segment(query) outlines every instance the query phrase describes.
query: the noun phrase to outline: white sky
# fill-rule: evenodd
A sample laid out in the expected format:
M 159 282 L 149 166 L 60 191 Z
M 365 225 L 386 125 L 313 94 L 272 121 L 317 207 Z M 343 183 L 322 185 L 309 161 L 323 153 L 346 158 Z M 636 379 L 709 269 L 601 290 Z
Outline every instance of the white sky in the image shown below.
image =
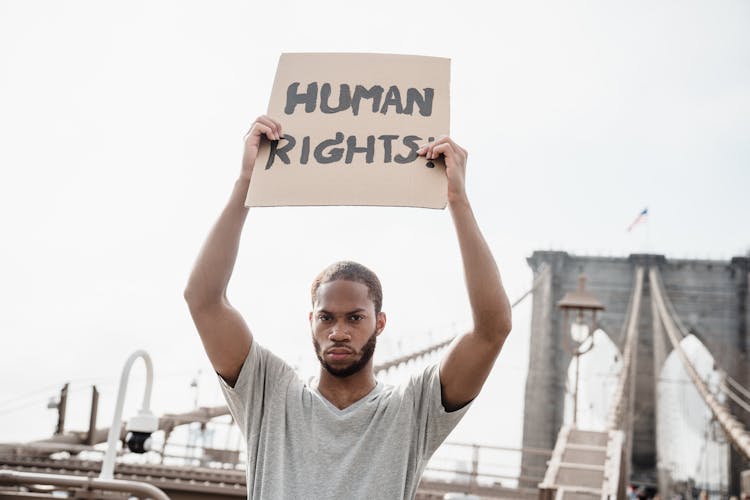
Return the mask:
M 470 151 L 468 188 L 476 213 L 496 257 L 511 298 L 528 289 L 532 277 L 525 260 L 536 248 L 618 255 L 647 250 L 673 257 L 728 258 L 750 249 L 747 220 L 750 213 L 750 4 L 744 1 L 576 2 L 377 2 L 11 1 L 0 0 L 0 357 L 0 441 L 47 437 L 56 417 L 44 404 L 65 380 L 74 380 L 68 427 L 85 428 L 89 384 L 95 380 L 103 392 L 99 426 L 108 426 L 120 367 L 130 352 L 143 347 L 153 356 L 156 372 L 153 408 L 158 412 L 187 410 L 192 404 L 189 381 L 202 368 L 201 404 L 220 403 L 218 390 L 182 299 L 182 290 L 200 245 L 225 202 L 239 168 L 243 135 L 255 116 L 265 111 L 279 53 L 296 51 L 377 52 L 433 55 L 452 58 L 452 136 Z M 286 208 L 253 210 L 248 220 L 230 294 L 260 341 L 305 370 L 314 365 L 307 324 L 309 282 L 322 267 L 341 258 L 361 261 L 382 276 L 389 322 L 379 352 L 426 343 L 428 330 L 441 337 L 468 325 L 469 311 L 457 247 L 448 212 L 389 208 Z M 455 440 L 520 445 L 529 324 L 529 303 L 516 310 L 514 331 L 483 395 L 453 436 Z M 651 220 L 629 235 L 624 228 L 647 205 Z M 133 413 L 140 401 L 140 386 L 133 384 L 125 411 Z

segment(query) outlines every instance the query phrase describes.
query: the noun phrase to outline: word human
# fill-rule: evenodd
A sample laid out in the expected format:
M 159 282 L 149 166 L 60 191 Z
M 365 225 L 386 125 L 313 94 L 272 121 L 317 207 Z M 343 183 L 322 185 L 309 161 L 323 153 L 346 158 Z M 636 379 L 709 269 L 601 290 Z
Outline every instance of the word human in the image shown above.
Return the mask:
M 286 103 L 284 110 L 285 114 L 290 115 L 294 114 L 299 106 L 304 106 L 304 113 L 314 113 L 317 107 L 323 114 L 332 114 L 350 110 L 354 116 L 358 116 L 363 100 L 368 101 L 371 107 L 372 113 L 380 113 L 385 115 L 390 113 L 412 115 L 416 107 L 420 116 L 431 116 L 434 93 L 434 88 L 419 89 L 408 87 L 404 96 L 399 88 L 393 85 L 386 89 L 378 84 L 368 88 L 362 85 L 355 85 L 353 92 L 348 84 L 339 84 L 338 102 L 331 103 L 332 88 L 330 83 L 324 83 L 319 87 L 318 82 L 308 83 L 306 91 L 300 91 L 300 81 L 288 85 Z
M 266 170 L 270 169 L 277 158 L 283 163 L 287 165 L 291 163 L 290 154 L 298 155 L 299 164 L 305 165 L 309 162 L 311 153 L 317 164 L 327 164 L 341 162 L 345 164 L 351 164 L 356 154 L 364 155 L 365 163 L 369 164 L 374 162 L 376 149 L 380 152 L 383 163 L 391 163 L 404 164 L 414 162 L 418 157 L 417 152 L 420 147 L 419 142 L 422 138 L 415 135 L 400 136 L 393 134 L 379 135 L 376 140 L 375 135 L 368 135 L 360 144 L 356 135 L 345 136 L 343 132 L 336 132 L 334 138 L 323 140 L 312 146 L 310 136 L 304 136 L 298 148 L 297 138 L 285 133 L 281 139 L 287 141 L 282 147 L 278 144 L 282 141 L 271 141 L 271 150 L 265 166 Z M 406 154 L 394 153 L 394 143 L 403 150 Z M 427 162 L 426 166 L 434 169 L 434 162 Z M 429 137 L 427 142 L 432 142 L 435 138 Z

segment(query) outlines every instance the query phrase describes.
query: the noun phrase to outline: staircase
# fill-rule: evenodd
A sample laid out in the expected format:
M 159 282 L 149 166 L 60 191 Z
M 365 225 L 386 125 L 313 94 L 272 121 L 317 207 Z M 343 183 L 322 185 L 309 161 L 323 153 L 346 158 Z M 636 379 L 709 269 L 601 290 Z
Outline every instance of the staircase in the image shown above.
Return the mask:
M 624 434 L 620 431 L 612 431 L 606 432 L 582 430 L 566 425 L 560 431 L 544 480 L 539 486 L 539 500 L 617 500 L 624 490 L 623 486 L 624 476 L 622 469 L 623 463 L 622 458 Z

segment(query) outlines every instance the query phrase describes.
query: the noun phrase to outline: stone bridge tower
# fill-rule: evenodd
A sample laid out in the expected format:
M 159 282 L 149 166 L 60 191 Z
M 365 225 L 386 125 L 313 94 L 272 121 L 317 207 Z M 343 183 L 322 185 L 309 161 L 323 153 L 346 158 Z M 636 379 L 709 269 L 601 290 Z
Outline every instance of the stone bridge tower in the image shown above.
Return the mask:
M 528 378 L 526 384 L 523 447 L 552 449 L 563 421 L 566 376 L 571 356 L 564 348 L 563 317 L 556 304 L 566 292 L 576 288 L 578 275 L 582 272 L 587 276 L 587 289 L 607 307 L 598 320 L 600 326 L 622 352 L 625 333 L 624 325 L 637 265 L 658 266 L 664 281 L 666 292 L 683 324 L 705 344 L 720 367 L 744 386 L 750 385 L 750 280 L 750 258 L 737 256 L 729 261 L 669 260 L 661 255 L 637 254 L 624 258 L 574 256 L 565 252 L 537 251 L 528 260 L 536 280 L 543 265 L 549 266 L 550 272 L 543 274 L 533 294 L 533 301 Z M 657 484 L 656 416 L 655 411 L 656 379 L 671 348 L 667 339 L 653 333 L 650 285 L 645 279 L 640 318 L 635 388 L 636 400 L 632 429 L 626 429 L 632 438 L 631 479 L 643 483 Z M 522 458 L 522 475 L 533 476 L 546 467 L 544 458 L 528 454 Z M 738 491 L 740 471 L 748 465 L 732 450 L 730 491 Z M 730 405 L 733 414 L 750 427 L 750 415 Z

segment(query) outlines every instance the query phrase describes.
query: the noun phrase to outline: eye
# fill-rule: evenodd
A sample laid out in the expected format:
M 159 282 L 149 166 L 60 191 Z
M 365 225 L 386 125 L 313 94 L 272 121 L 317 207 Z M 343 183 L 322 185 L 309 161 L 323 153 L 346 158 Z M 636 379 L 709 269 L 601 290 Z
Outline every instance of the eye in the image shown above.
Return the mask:
M 349 317 L 350 321 L 358 322 L 364 319 L 364 316 L 359 314 L 354 314 Z
M 323 313 L 320 313 L 318 316 L 318 320 L 323 322 L 330 321 L 331 319 L 331 315 Z

